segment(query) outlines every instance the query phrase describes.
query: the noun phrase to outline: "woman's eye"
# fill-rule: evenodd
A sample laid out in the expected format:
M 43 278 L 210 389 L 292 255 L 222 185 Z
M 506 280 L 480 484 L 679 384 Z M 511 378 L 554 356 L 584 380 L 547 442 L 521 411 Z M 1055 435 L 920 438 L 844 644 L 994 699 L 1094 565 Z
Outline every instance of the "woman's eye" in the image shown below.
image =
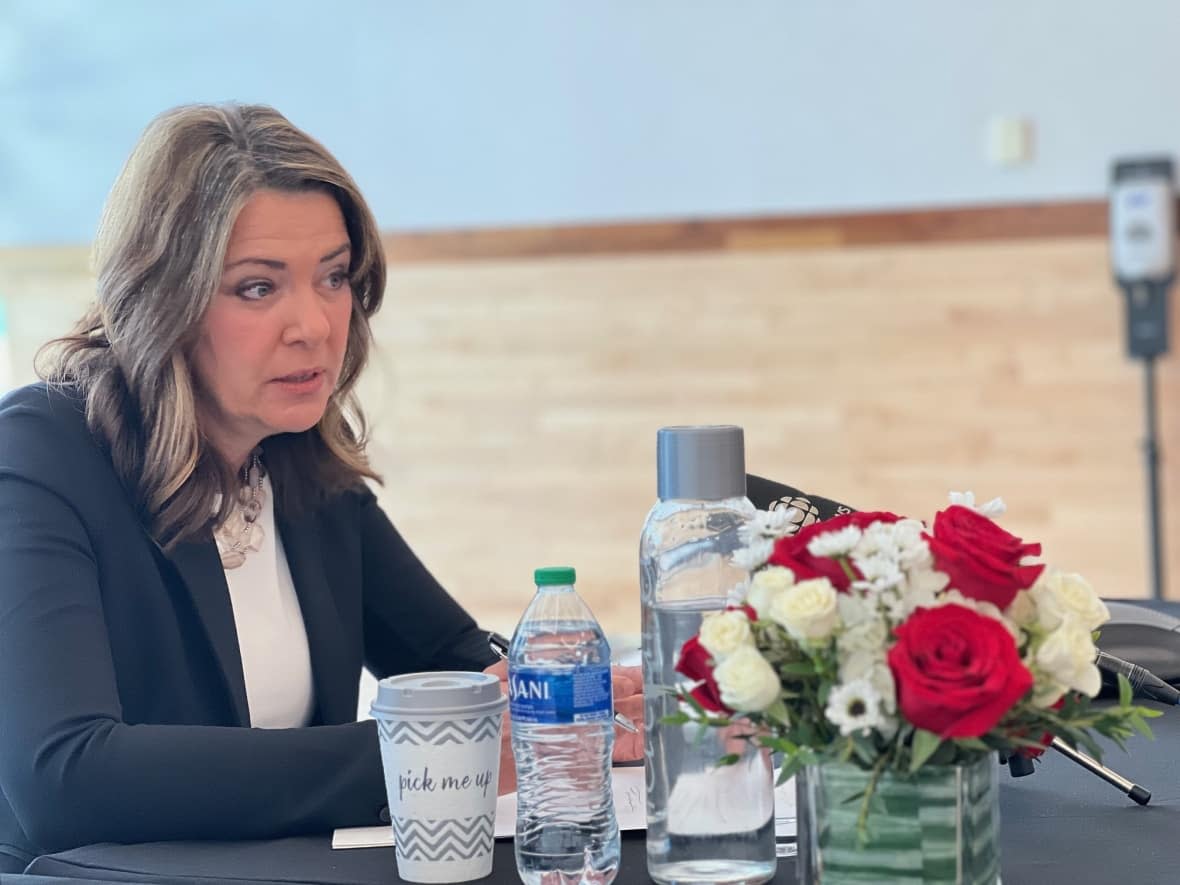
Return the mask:
M 271 284 L 263 281 L 252 281 L 243 284 L 236 289 L 236 294 L 248 300 L 258 300 L 267 296 L 272 290 Z
M 347 273 L 343 270 L 333 270 L 326 278 L 327 285 L 333 289 L 338 289 L 343 287 L 348 284 L 349 280 Z

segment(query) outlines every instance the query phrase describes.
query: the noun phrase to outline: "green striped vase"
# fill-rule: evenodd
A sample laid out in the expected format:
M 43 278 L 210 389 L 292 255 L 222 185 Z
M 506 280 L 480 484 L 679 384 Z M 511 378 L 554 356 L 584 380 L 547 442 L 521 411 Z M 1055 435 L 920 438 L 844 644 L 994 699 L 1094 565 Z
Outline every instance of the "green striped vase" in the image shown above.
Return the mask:
M 809 885 L 993 885 L 999 882 L 999 840 L 998 765 L 995 756 L 990 754 L 967 766 L 926 766 L 910 778 L 887 771 L 879 778 L 868 818 L 867 840 L 859 841 L 857 828 L 862 796 L 871 774 L 850 763 L 827 762 L 806 768 L 798 777 L 799 881 Z

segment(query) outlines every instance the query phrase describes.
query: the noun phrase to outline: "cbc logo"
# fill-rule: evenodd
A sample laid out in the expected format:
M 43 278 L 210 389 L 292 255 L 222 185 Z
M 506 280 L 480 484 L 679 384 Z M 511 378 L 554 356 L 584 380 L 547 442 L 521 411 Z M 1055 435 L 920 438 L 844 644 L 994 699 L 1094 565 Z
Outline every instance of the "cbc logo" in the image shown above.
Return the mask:
M 796 526 L 796 531 L 800 528 L 810 525 L 820 520 L 819 511 L 808 498 L 798 496 L 789 498 L 781 498 L 771 504 L 770 510 L 782 510 L 794 507 L 795 513 L 791 518 L 791 523 Z

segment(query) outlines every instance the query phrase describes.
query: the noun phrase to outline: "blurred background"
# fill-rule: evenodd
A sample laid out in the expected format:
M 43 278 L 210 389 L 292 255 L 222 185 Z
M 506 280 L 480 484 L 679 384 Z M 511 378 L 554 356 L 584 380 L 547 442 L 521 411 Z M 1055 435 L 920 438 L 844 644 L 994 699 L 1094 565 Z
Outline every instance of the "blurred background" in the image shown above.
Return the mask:
M 1172 67 L 1180 7 L 1166 0 L 947 3 L 943 0 L 717 0 L 426 2 L 407 0 L 207 0 L 199 4 L 78 0 L 0 0 L 0 390 L 31 381 L 36 347 L 66 330 L 93 294 L 87 252 L 107 189 L 147 120 L 176 103 L 231 100 L 271 103 L 329 147 L 361 184 L 385 233 L 390 272 L 385 306 L 375 322 L 376 355 L 362 386 L 386 510 L 433 572 L 486 626 L 510 632 L 532 593 L 533 566 L 575 564 L 581 589 L 612 636 L 638 641 L 638 532 L 655 495 L 655 431 L 666 424 L 735 423 L 745 427 L 748 470 L 854 506 L 930 518 L 953 489 L 1006 498 L 1008 530 L 1043 543 L 1048 562 L 1084 574 L 1106 597 L 1150 594 L 1142 364 L 1127 357 L 1122 297 L 1111 276 L 1107 228 L 1110 167 L 1117 158 L 1180 150 L 1180 114 Z M 1180 554 L 1169 527 L 1180 528 L 1176 359 L 1158 362 L 1164 591 L 1177 596 Z

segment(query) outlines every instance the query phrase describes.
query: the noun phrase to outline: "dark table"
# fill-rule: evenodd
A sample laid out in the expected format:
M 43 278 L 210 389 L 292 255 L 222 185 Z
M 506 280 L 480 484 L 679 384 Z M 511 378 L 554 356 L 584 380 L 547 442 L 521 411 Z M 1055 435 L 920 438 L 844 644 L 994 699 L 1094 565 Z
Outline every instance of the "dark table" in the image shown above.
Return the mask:
M 1133 737 L 1128 755 L 1112 748 L 1104 761 L 1120 773 L 1153 791 L 1151 805 L 1139 808 L 1119 792 L 1059 754 L 1048 752 L 1035 774 L 1018 780 L 1001 771 L 1003 885 L 1142 883 L 1180 883 L 1180 765 L 1173 755 L 1180 744 L 1180 710 L 1172 708 L 1153 723 L 1156 741 Z M 186 883 L 193 885 L 270 882 L 345 885 L 386 885 L 398 882 L 392 847 L 333 851 L 326 835 L 259 842 L 171 843 L 90 846 L 36 859 L 24 875 L 0 876 L 0 885 L 82 885 L 86 882 Z M 619 883 L 646 883 L 643 834 L 624 834 Z M 493 874 L 486 885 L 513 885 L 517 882 L 511 842 L 496 843 Z M 794 859 L 780 859 L 775 885 L 796 883 Z
M 1140 808 L 1114 788 L 1055 752 L 1046 753 L 1035 774 L 1016 780 L 1001 770 L 1002 858 L 1003 885 L 1103 885 L 1107 883 L 1180 884 L 1180 709 L 1157 707 L 1166 713 L 1151 723 L 1157 739 L 1131 738 L 1128 755 L 1112 747 L 1103 761 L 1119 773 L 1153 791 L 1150 805 Z M 93 845 L 36 859 L 24 874 L 0 875 L 0 885 L 90 885 L 114 882 L 189 885 L 231 885 L 237 883 L 327 883 L 331 885 L 390 885 L 398 882 L 393 848 L 331 850 L 329 834 L 255 842 L 181 842 L 128 845 Z M 624 834 L 621 866 L 616 883 L 647 883 L 643 833 Z M 519 883 L 510 840 L 495 845 L 494 870 L 484 885 L 515 885 Z M 797 883 L 794 858 L 780 859 L 775 885 Z M 1152 606 L 1177 615 L 1180 605 L 1156 603 Z

